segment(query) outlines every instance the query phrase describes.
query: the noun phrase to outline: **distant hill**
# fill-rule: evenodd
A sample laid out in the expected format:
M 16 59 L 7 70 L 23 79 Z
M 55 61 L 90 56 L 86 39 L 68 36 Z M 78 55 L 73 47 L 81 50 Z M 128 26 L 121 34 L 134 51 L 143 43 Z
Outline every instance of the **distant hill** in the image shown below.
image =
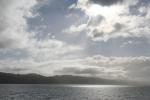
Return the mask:
M 6 73 L 0 72 L 0 84 L 94 84 L 111 85 L 125 85 L 134 84 L 134 82 L 126 82 L 114 80 L 103 79 L 101 78 L 87 77 L 73 76 L 69 75 L 55 76 L 51 77 L 47 77 L 35 74 L 18 74 Z

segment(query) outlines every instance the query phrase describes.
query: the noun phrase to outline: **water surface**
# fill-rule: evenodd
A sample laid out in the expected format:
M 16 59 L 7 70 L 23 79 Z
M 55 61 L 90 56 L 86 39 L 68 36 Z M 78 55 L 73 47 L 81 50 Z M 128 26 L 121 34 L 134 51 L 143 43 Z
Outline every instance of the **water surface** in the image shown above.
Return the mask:
M 98 85 L 47 85 L 23 84 L 17 85 L 19 84 L 9 84 L 5 85 L 0 85 L 0 100 L 150 100 L 150 87 L 134 87 L 122 86 Z

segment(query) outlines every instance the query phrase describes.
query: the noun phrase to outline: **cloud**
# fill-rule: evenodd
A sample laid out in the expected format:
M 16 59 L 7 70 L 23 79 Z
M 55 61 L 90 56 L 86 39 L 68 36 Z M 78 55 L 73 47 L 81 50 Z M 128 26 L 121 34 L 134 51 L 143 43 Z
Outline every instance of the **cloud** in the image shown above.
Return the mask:
M 18 2 L 18 0 L 12 0 L 11 2 L 8 0 L 1 0 L 0 3 L 0 8 L 1 6 L 0 13 L 0 49 L 5 49 L 3 48 L 12 49 L 18 49 L 16 48 L 22 49 L 28 52 L 28 54 L 32 57 L 38 58 L 37 55 L 42 56 L 42 54 L 45 55 L 43 58 L 46 59 L 48 55 L 49 57 L 49 58 L 55 55 L 59 55 L 63 54 L 70 53 L 76 50 L 81 50 L 81 47 L 72 45 L 70 45 L 62 41 L 54 39 L 47 38 L 47 37 L 40 40 L 37 38 L 38 32 L 36 31 L 30 31 L 28 30 L 29 26 L 28 23 L 28 19 L 32 17 L 37 17 L 35 16 L 39 13 L 37 11 L 38 7 L 44 6 L 44 5 L 49 1 L 45 0 L 43 2 L 35 0 L 22 0 Z
M 38 61 L 32 58 L 29 59 L 15 60 L 10 59 L 0 60 L 0 70 L 5 72 L 22 73 L 36 73 L 48 76 L 55 75 L 71 75 L 86 76 L 99 77 L 111 79 L 117 79 L 132 80 L 145 82 L 149 82 L 149 77 L 148 77 L 150 73 L 149 68 L 150 70 L 150 57 L 109 57 L 98 55 L 97 56 L 85 57 L 86 58 L 64 59 L 54 59 L 42 61 Z
M 1 0 L 0 3 L 0 52 L 2 56 L 1 58 L 0 56 L 0 67 L 1 71 L 8 72 L 33 73 L 37 73 L 41 69 L 36 66 L 40 66 L 42 64 L 51 60 L 53 60 L 72 59 L 82 55 L 79 54 L 81 53 L 83 49 L 82 47 L 77 45 L 69 44 L 63 41 L 55 39 L 51 39 L 51 38 L 45 36 L 45 38 L 40 39 L 37 37 L 38 33 L 37 31 L 33 31 L 33 30 L 29 31 L 30 26 L 28 22 L 30 17 L 31 18 L 36 18 L 39 13 L 37 9 L 39 9 L 39 7 L 43 6 L 49 2 L 46 0 L 42 1 L 38 0 L 19 0 L 21 1 L 15 0 Z M 42 72 L 40 73 L 47 71 L 44 68 Z
M 148 73 L 150 73 L 148 70 L 144 70 L 147 69 L 149 69 L 150 65 L 149 67 L 150 63 L 150 58 L 148 57 L 110 57 L 98 56 L 94 56 L 96 57 L 89 58 L 89 63 L 90 65 L 102 67 L 105 66 L 105 69 L 110 71 L 107 72 L 111 71 L 111 69 L 115 69 L 123 72 L 120 72 L 123 74 L 124 72 L 124 77 L 125 77 L 132 80 L 132 79 L 136 80 L 140 80 L 145 81 L 148 79 L 146 78 Z M 112 70 L 112 72 L 116 72 L 115 71 Z M 118 73 L 114 73 L 116 74 Z M 144 74 L 145 73 L 147 74 Z
M 86 46 L 92 47 L 93 42 L 85 37 L 80 39 L 85 42 L 82 43 L 75 38 L 75 40 L 79 42 L 79 45 L 76 45 L 76 43 L 72 43 L 72 39 L 71 35 L 74 34 L 78 35 L 84 33 L 94 41 L 107 41 L 111 39 L 115 39 L 120 37 L 125 38 L 131 38 L 131 40 L 124 43 L 122 46 L 123 47 L 130 44 L 139 44 L 139 42 L 135 43 L 132 40 L 132 38 L 136 39 L 136 37 L 141 38 L 145 40 L 145 38 L 149 39 L 150 26 L 149 22 L 150 16 L 149 6 L 149 2 L 145 0 L 142 2 L 139 0 L 108 0 L 79 0 L 75 5 L 70 8 L 67 8 L 69 4 L 65 5 L 65 9 L 77 9 L 84 12 L 85 16 L 80 19 L 80 14 L 78 13 L 77 22 L 66 29 L 65 28 L 63 32 L 70 33 L 70 35 L 62 36 L 65 34 L 57 33 L 58 37 L 52 39 L 47 36 L 41 38 L 37 38 L 38 32 L 32 30 L 32 32 L 28 30 L 30 26 L 28 22 L 28 18 L 34 17 L 39 13 L 37 9 L 42 6 L 47 5 L 48 1 L 41 2 L 40 0 L 22 0 L 18 2 L 18 0 L 0 0 L 0 46 L 1 53 L 6 57 L 0 57 L 0 70 L 5 72 L 20 73 L 36 73 L 49 76 L 59 74 L 79 75 L 84 76 L 93 76 L 107 78 L 115 79 L 138 80 L 145 81 L 149 80 L 150 71 L 149 73 L 150 57 L 108 57 L 99 55 L 95 56 L 86 57 L 90 55 L 87 54 L 88 50 L 85 50 Z M 60 16 L 51 20 L 55 19 L 55 20 L 59 19 L 58 22 L 61 21 L 61 13 Z M 54 30 L 60 29 L 57 23 Z M 53 5 L 54 9 L 59 12 L 59 11 L 55 5 Z M 103 51 L 110 48 L 103 49 L 103 44 L 100 44 Z M 93 48 L 96 52 L 100 48 Z M 61 41 L 66 39 L 68 42 Z M 58 6 L 62 3 L 58 2 Z M 43 27 L 48 27 L 47 24 Z M 43 35 L 48 33 L 41 33 Z M 48 16 L 45 17 L 49 20 Z M 67 23 L 63 23 L 62 26 L 65 24 Z M 46 13 L 49 11 L 48 9 Z M 55 35 L 53 31 L 53 35 Z
M 76 25 L 72 25 L 68 30 L 71 30 L 68 32 L 72 33 L 73 32 L 71 29 L 73 26 L 73 30 L 79 30 L 76 32 L 80 33 L 84 31 L 85 32 L 86 32 L 88 37 L 95 41 L 107 41 L 110 39 L 115 39 L 120 37 L 125 38 L 140 38 L 140 37 L 148 39 L 150 38 L 149 31 L 150 31 L 149 16 L 150 2 L 147 1 L 149 0 L 140 1 L 142 0 L 133 0 L 132 2 L 128 0 L 90 0 L 92 1 L 86 0 L 79 0 L 77 4 L 78 5 L 73 8 L 75 9 L 79 9 L 85 13 L 89 18 L 86 23 L 84 23 Z M 102 6 L 108 4 L 110 6 Z M 79 28 L 84 25 L 85 27 Z M 118 3 L 118 2 L 122 2 L 123 3 Z M 94 2 L 96 3 L 91 3 Z
M 70 45 L 62 41 L 61 41 L 54 39 L 46 39 L 44 40 L 38 41 L 34 41 L 31 46 L 32 47 L 30 47 L 27 49 L 30 54 L 30 55 L 34 60 L 41 61 L 48 61 L 52 59 L 61 59 L 65 57 L 68 57 L 69 55 L 76 56 L 79 51 L 80 53 L 83 49 L 82 47 L 74 45 Z
M 99 55 L 91 57 L 89 57 L 84 59 L 76 60 L 73 61 L 69 64 L 66 63 L 68 62 L 63 63 L 62 67 L 58 69 L 55 70 L 54 73 L 59 74 L 79 75 L 80 76 L 89 76 L 100 77 L 114 79 L 118 79 L 133 80 L 146 82 L 146 81 L 150 79 L 147 77 L 150 73 L 148 69 L 149 69 L 150 62 L 150 58 L 148 57 L 107 57 Z M 71 64 L 73 62 L 76 64 Z
M 63 30 L 64 33 L 73 34 L 73 35 L 77 35 L 77 33 L 81 32 L 82 31 L 86 28 L 86 24 L 83 24 L 79 26 L 75 26 L 73 25 L 68 29 Z M 75 34 L 74 34 L 74 33 L 75 33 Z
M 134 41 L 134 42 L 130 40 L 128 41 L 123 43 L 120 47 L 125 47 L 131 45 L 140 45 L 140 42 L 138 41 Z
M 89 25 L 87 26 L 96 26 L 100 24 L 104 19 L 105 21 L 105 17 L 104 17 L 100 15 L 98 16 L 92 17 L 89 19 L 87 24 Z
M 26 17 L 32 17 L 32 7 L 33 7 L 37 4 L 36 0 L 31 0 L 33 1 L 27 0 L 21 0 L 19 3 L 18 0 L 11 0 L 13 1 L 7 0 L 1 0 L 0 3 L 0 16 L 1 14 L 0 21 L 0 48 L 21 48 L 25 47 L 28 43 L 28 39 L 32 36 L 32 33 L 29 33 L 25 30 L 27 30 L 27 24 Z
M 37 69 L 35 67 L 38 65 L 32 61 L 34 60 L 29 59 L 31 60 L 27 59 L 29 60 L 16 60 L 8 59 L 6 60 L 0 60 L 0 69 L 2 72 L 15 73 L 25 74 L 26 73 L 32 73 L 36 71 L 36 73 L 38 73 Z
M 64 68 L 60 70 L 57 70 L 54 72 L 60 74 L 65 75 L 63 74 L 72 75 L 85 76 L 95 76 L 101 74 L 99 73 L 103 73 L 103 70 L 101 70 L 98 68 L 82 68 L 78 67 L 74 66 L 76 67 L 64 67 Z
M 105 6 L 109 6 L 115 4 L 119 2 L 123 2 L 123 0 L 90 0 L 91 2 L 99 4 Z

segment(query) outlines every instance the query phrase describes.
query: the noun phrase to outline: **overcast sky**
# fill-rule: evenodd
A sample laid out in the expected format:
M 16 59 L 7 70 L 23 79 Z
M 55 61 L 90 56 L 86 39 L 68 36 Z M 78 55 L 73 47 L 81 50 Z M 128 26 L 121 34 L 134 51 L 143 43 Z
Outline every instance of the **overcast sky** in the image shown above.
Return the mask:
M 54 75 L 70 75 L 89 76 L 113 79 L 135 80 L 140 81 L 146 82 L 150 82 L 150 21 L 150 0 L 0 0 L 0 72 L 21 73 L 37 73 L 43 75 L 49 76 Z

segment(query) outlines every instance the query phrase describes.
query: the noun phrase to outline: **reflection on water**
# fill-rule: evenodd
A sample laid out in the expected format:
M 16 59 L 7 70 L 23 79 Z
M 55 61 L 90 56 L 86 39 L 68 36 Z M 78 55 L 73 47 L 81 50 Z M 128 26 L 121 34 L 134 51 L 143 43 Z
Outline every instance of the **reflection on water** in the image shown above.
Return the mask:
M 150 88 L 148 87 L 136 87 L 118 86 L 111 86 L 107 85 L 103 86 L 97 85 L 33 85 L 13 85 L 9 84 L 11 85 L 0 85 L 0 100 L 150 100 Z

